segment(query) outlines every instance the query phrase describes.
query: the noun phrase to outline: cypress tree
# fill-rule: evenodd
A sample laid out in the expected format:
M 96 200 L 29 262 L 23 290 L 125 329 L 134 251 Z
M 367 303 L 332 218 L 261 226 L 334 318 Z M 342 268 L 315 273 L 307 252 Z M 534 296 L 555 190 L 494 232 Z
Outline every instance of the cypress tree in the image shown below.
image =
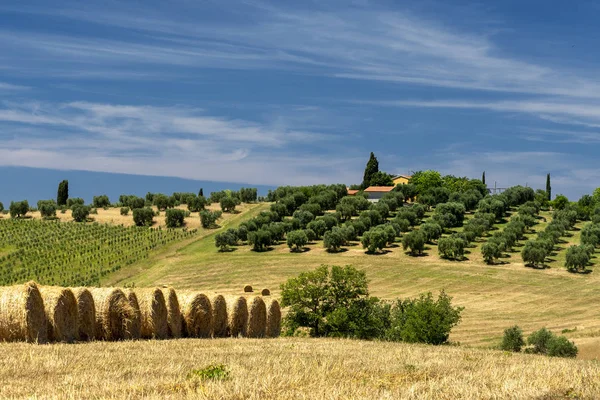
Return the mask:
M 68 191 L 68 180 L 64 180 L 59 183 L 58 187 L 57 198 L 57 205 L 60 206 L 66 205 L 69 196 Z
M 485 186 L 486 183 L 486 180 L 485 171 L 483 171 L 482 178 L 482 182 Z
M 378 161 L 373 152 L 371 152 L 369 160 L 366 165 L 362 185 L 361 185 L 363 189 L 367 188 L 370 184 L 371 178 L 372 180 L 373 175 L 379 172 L 379 166 Z
M 551 186 L 550 179 L 550 175 L 548 172 L 546 180 L 546 191 L 549 202 L 551 199 Z
M 200 188 L 198 196 L 201 197 L 203 197 L 203 188 Z

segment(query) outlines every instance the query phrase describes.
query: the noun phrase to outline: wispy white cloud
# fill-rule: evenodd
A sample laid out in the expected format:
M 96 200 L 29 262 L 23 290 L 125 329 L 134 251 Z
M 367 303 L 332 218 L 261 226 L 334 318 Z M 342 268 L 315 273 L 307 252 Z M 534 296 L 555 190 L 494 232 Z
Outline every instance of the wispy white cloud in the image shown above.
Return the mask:
M 323 170 L 329 171 L 331 180 L 346 179 L 350 182 L 355 180 L 355 170 L 346 168 L 347 156 L 322 156 L 321 146 L 333 137 L 314 131 L 301 131 L 285 127 L 280 123 L 260 122 L 209 116 L 203 110 L 179 107 L 136 106 L 78 102 L 59 104 L 36 103 L 18 104 L 6 103 L 0 111 L 0 127 L 5 138 L 0 143 L 0 165 L 7 165 L 129 173 L 264 184 L 301 184 L 323 180 Z
M 532 93 L 580 98 L 600 98 L 600 85 L 596 69 L 574 71 L 552 66 L 552 59 L 545 65 L 508 55 L 489 32 L 468 31 L 419 17 L 407 11 L 384 9 L 375 5 L 368 7 L 322 7 L 308 10 L 297 7 L 292 10 L 281 4 L 274 6 L 258 2 L 226 4 L 221 7 L 247 12 L 248 18 L 234 23 L 225 19 L 214 22 L 203 18 L 200 22 L 190 20 L 193 15 L 202 18 L 201 10 L 184 3 L 179 4 L 179 10 L 189 10 L 190 16 L 178 17 L 146 7 L 133 13 L 125 12 L 126 6 L 119 2 L 119 8 L 106 7 L 99 9 L 77 7 L 24 9 L 23 12 L 46 13 L 56 16 L 116 27 L 124 31 L 120 38 L 60 36 L 23 31 L 0 31 L 0 42 L 27 59 L 28 51 L 56 61 L 61 60 L 71 63 L 99 63 L 127 70 L 127 64 L 153 64 L 186 67 L 212 67 L 236 69 L 265 68 L 291 69 L 307 73 L 363 80 L 374 80 L 432 86 L 502 92 Z

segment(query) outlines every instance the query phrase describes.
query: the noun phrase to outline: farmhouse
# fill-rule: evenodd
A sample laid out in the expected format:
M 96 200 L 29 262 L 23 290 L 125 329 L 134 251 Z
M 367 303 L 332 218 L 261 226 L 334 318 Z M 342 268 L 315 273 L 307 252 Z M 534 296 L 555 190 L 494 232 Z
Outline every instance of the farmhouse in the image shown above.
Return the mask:
M 394 184 L 395 185 L 404 184 L 408 184 L 411 177 L 412 176 L 404 175 L 398 175 L 392 179 Z
M 368 194 L 368 200 L 372 202 L 376 202 L 382 198 L 385 194 L 391 192 L 394 188 L 394 186 L 370 186 L 363 191 Z

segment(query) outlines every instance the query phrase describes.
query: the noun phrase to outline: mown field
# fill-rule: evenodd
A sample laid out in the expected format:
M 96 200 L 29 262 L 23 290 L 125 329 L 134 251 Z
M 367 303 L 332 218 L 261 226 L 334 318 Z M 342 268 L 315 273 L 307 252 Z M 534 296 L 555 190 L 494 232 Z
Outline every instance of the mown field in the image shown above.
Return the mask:
M 553 253 L 546 269 L 534 269 L 523 265 L 518 247 L 498 264 L 489 266 L 484 263 L 479 248 L 482 242 L 477 242 L 463 262 L 440 259 L 435 245 L 428 245 L 423 257 L 413 257 L 406 254 L 398 242 L 384 254 L 367 255 L 357 241 L 340 253 L 328 253 L 319 241 L 311 244 L 308 251 L 301 253 L 291 253 L 285 244 L 276 245 L 271 251 L 259 253 L 252 251 L 249 246 L 239 246 L 234 251 L 221 253 L 214 245 L 214 233 L 184 245 L 174 245 L 156 253 L 149 259 L 110 275 L 106 284 L 133 284 L 137 286 L 171 285 L 177 288 L 195 288 L 225 292 L 239 292 L 246 283 L 258 288 L 269 288 L 277 295 L 281 283 L 303 271 L 313 269 L 322 264 L 337 265 L 350 265 L 367 270 L 372 295 L 387 299 L 412 297 L 424 292 L 445 290 L 454 297 L 455 304 L 465 307 L 462 323 L 452 331 L 451 340 L 463 344 L 488 347 L 495 346 L 499 341 L 505 328 L 518 323 L 527 334 L 544 326 L 558 333 L 565 331 L 567 336 L 574 339 L 580 348 L 580 358 L 600 358 L 600 317 L 593 304 L 600 302 L 600 276 L 595 272 L 588 274 L 570 274 L 564 267 L 564 253 L 570 243 L 579 244 L 578 230 L 574 230 L 560 245 L 560 251 Z M 261 204 L 244 214 L 240 214 L 223 228 L 234 226 L 268 208 L 268 204 Z M 542 212 L 543 219 L 533 228 L 536 232 L 542 230 L 551 218 L 549 212 Z M 503 223 L 495 227 L 502 230 Z
M 73 345 L 55 344 L 42 346 L 14 343 L 0 345 L 3 356 L 0 360 L 0 398 L 122 398 L 265 399 L 508 399 L 594 399 L 600 397 L 600 364 L 592 361 L 563 359 L 452 346 L 440 347 L 394 343 L 326 339 L 281 338 L 268 340 L 238 339 L 147 341 L 109 343 L 97 342 Z M 211 365 L 223 365 L 224 373 L 202 374 Z

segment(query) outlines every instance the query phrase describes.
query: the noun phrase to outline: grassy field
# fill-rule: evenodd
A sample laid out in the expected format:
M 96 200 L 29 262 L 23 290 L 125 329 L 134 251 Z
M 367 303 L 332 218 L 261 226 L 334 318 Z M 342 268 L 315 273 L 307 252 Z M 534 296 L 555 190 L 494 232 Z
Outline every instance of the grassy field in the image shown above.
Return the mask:
M 290 338 L 267 340 L 236 339 L 149 341 L 110 343 L 101 342 L 72 345 L 57 344 L 42 346 L 14 343 L 0 345 L 3 356 L 0 360 L 0 398 L 130 398 L 259 399 L 473 399 L 592 399 L 600 397 L 600 364 L 590 361 L 559 359 L 461 347 L 412 345 L 392 343 L 323 339 Z M 223 364 L 229 373 L 225 379 L 201 379 L 195 371 L 204 369 L 211 364 Z
M 464 344 L 489 347 L 498 343 L 505 328 L 517 323 L 527 333 L 545 326 L 559 334 L 563 330 L 580 345 L 581 357 L 595 358 L 600 356 L 600 321 L 597 310 L 591 305 L 600 303 L 600 276 L 595 272 L 586 275 L 568 273 L 564 267 L 564 250 L 557 252 L 547 269 L 533 269 L 523 265 L 518 248 L 501 261 L 506 263 L 490 266 L 483 263 L 478 243 L 467 255 L 468 260 L 460 262 L 443 260 L 438 256 L 436 246 L 430 244 L 424 256 L 415 258 L 408 255 L 397 245 L 382 255 L 367 255 L 357 242 L 339 254 L 329 254 L 319 242 L 309 246 L 309 250 L 303 253 L 291 253 L 284 243 L 265 253 L 255 253 L 247 246 L 240 246 L 233 252 L 220 253 L 214 245 L 215 232 L 182 245 L 173 246 L 132 268 L 127 268 L 109 277 L 107 284 L 134 283 L 138 286 L 171 285 L 177 288 L 194 288 L 207 291 L 238 293 L 246 283 L 258 289 L 269 288 L 277 295 L 281 283 L 303 271 L 314 269 L 321 264 L 350 265 L 367 270 L 372 294 L 387 299 L 415 296 L 423 292 L 445 290 L 454 297 L 454 303 L 465 307 L 461 324 L 454 329 L 450 340 Z M 235 216 L 224 227 L 234 226 L 269 206 L 265 204 L 256 206 L 246 213 Z M 570 237 L 566 238 L 568 242 L 579 243 L 578 230 Z M 542 222 L 534 228 L 540 232 L 546 223 Z M 549 222 L 549 213 L 542 216 Z

